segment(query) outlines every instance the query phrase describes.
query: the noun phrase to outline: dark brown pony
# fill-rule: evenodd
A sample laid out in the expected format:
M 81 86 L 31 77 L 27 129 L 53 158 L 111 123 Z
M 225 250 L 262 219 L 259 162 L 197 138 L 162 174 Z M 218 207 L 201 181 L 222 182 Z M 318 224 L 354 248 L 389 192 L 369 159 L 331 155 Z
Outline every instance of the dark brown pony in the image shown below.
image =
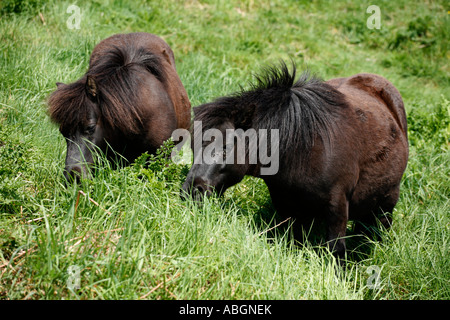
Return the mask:
M 301 224 L 307 231 L 312 222 L 322 221 L 325 225 L 327 245 L 341 258 L 345 253 L 345 239 L 348 219 L 376 226 L 379 219 L 386 228 L 391 224 L 390 214 L 398 200 L 400 182 L 407 164 L 408 154 L 407 123 L 401 95 L 393 85 L 383 77 L 372 74 L 359 74 L 346 78 L 338 78 L 324 82 L 304 74 L 295 82 L 295 66 L 291 74 L 284 63 L 278 68 L 268 68 L 267 73 L 259 77 L 251 89 L 194 108 L 195 121 L 202 126 L 202 132 L 194 132 L 194 141 L 213 127 L 224 134 L 203 140 L 194 151 L 195 161 L 183 186 L 183 191 L 195 197 L 215 192 L 222 193 L 229 187 L 241 181 L 246 174 L 262 178 L 268 186 L 273 205 L 282 218 L 291 217 L 295 219 L 295 225 Z M 244 133 L 252 130 L 260 140 L 256 143 L 247 142 L 245 152 L 246 162 L 239 164 L 235 162 L 238 136 L 230 148 L 229 140 L 222 140 L 223 152 L 212 149 L 214 154 L 231 155 L 231 161 L 198 161 L 200 153 L 225 135 L 226 130 L 242 129 Z M 279 139 L 269 145 L 269 153 L 278 154 L 275 172 L 263 175 L 261 169 L 274 164 L 262 164 L 259 158 L 253 164 L 248 161 L 253 148 L 261 148 L 261 129 L 267 130 L 272 136 L 275 129 Z M 243 138 L 253 138 L 250 134 Z
M 48 101 L 50 118 L 60 126 L 60 131 L 67 141 L 67 151 L 65 169 L 65 178 L 89 176 L 89 167 L 93 162 L 93 150 L 97 148 L 108 155 L 111 161 L 115 152 L 130 162 L 144 152 L 154 153 L 161 144 L 170 137 L 173 131 L 178 128 L 189 128 L 191 118 L 189 98 L 176 71 L 173 52 L 166 42 L 156 35 L 145 33 L 131 33 L 129 34 L 116 34 L 100 42 L 94 49 L 90 58 L 89 69 L 83 77 L 74 83 L 68 84 L 57 83 L 57 90 L 53 92 Z

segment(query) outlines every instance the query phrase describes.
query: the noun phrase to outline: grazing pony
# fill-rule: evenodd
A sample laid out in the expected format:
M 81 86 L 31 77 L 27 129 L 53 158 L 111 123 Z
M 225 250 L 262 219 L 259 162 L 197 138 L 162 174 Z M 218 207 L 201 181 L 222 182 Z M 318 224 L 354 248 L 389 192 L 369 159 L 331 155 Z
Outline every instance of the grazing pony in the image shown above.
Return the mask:
M 182 187 L 184 192 L 196 198 L 216 192 L 221 193 L 231 186 L 241 181 L 246 174 L 262 178 L 268 186 L 273 205 L 281 217 L 291 217 L 307 230 L 313 221 L 321 221 L 325 224 L 327 245 L 341 259 L 345 254 L 345 238 L 348 219 L 375 226 L 378 218 L 385 227 L 389 227 L 392 221 L 390 215 L 398 199 L 400 182 L 407 164 L 408 154 L 407 123 L 401 95 L 389 81 L 379 75 L 369 74 L 358 74 L 350 77 L 333 79 L 324 82 L 305 73 L 295 82 L 295 65 L 291 74 L 283 62 L 280 67 L 269 67 L 264 75 L 256 77 L 256 82 L 250 90 L 237 93 L 194 108 L 195 122 L 202 132 L 194 131 L 194 162 Z M 267 160 L 268 154 L 275 155 L 270 164 Z M 269 166 L 277 170 L 267 171 Z M 246 161 L 235 161 L 240 157 Z M 246 146 L 237 150 L 242 143 Z M 268 149 L 260 153 L 262 147 Z
M 65 164 L 65 175 L 67 179 L 90 176 L 89 166 L 93 163 L 93 150 L 97 148 L 106 154 L 112 162 L 114 152 L 107 152 L 110 148 L 124 157 L 129 163 L 144 152 L 154 153 L 161 144 L 170 137 L 173 131 L 178 128 L 189 128 L 191 117 L 191 106 L 186 92 L 176 71 L 173 52 L 166 42 L 156 35 L 145 33 L 131 33 L 129 34 L 116 34 L 100 42 L 94 49 L 90 58 L 89 68 L 85 75 L 75 82 L 70 84 L 57 83 L 57 90 L 52 93 L 48 101 L 50 118 L 60 126 L 60 131 L 67 141 L 67 152 Z

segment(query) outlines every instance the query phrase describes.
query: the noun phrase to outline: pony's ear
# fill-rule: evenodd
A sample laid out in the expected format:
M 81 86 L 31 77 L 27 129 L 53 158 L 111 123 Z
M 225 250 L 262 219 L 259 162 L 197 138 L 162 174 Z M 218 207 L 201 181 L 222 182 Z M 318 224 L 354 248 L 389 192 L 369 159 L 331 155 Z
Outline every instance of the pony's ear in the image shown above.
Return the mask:
M 98 89 L 97 84 L 95 80 L 92 76 L 88 75 L 87 77 L 86 84 L 86 90 L 89 96 L 90 95 L 92 97 L 96 97 L 98 93 Z
M 60 82 L 56 82 L 56 85 L 58 89 L 64 86 L 65 86 L 65 84 Z
M 174 61 L 173 52 L 172 55 L 169 54 L 166 49 L 163 49 L 162 53 L 165 58 L 170 65 L 174 66 Z

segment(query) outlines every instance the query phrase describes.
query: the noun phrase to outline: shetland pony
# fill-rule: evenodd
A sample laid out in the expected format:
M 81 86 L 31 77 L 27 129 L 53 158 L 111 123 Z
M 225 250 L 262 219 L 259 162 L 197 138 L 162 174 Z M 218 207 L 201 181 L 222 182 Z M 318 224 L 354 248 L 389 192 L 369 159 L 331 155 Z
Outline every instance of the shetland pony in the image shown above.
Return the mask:
M 214 161 L 194 161 L 181 190 L 195 198 L 214 193 L 222 193 L 229 187 L 241 181 L 246 174 L 262 178 L 268 187 L 273 205 L 281 217 L 292 217 L 295 221 L 294 225 L 300 225 L 307 230 L 313 221 L 321 221 L 325 224 L 327 245 L 339 257 L 343 257 L 346 251 L 345 240 L 348 219 L 367 225 L 376 225 L 378 219 L 387 228 L 391 223 L 390 214 L 399 198 L 400 182 L 407 164 L 408 154 L 407 124 L 404 107 L 400 93 L 389 81 L 379 75 L 369 74 L 357 74 L 349 77 L 322 81 L 305 73 L 296 81 L 295 65 L 291 74 L 284 62 L 278 67 L 268 68 L 264 74 L 257 76 L 255 84 L 249 89 L 194 108 L 195 121 L 202 124 L 202 132 L 194 132 L 193 140 L 198 139 L 210 129 L 216 129 L 221 135 L 203 140 L 194 151 L 194 159 L 198 159 L 212 143 L 224 146 L 221 152 L 218 147 L 207 149 L 216 157 Z M 262 163 L 259 158 L 251 164 L 251 155 L 259 152 L 263 140 L 270 141 L 268 153 L 278 154 L 275 173 L 263 174 L 263 169 L 272 164 Z M 238 139 L 254 138 L 260 141 L 245 143 L 245 163 L 236 163 Z M 226 133 L 239 129 L 245 133 L 252 129 L 253 135 L 237 135 L 233 144 L 225 139 Z M 277 134 L 278 140 L 262 139 L 261 132 L 271 135 Z M 217 154 L 222 155 L 227 161 L 217 161 Z

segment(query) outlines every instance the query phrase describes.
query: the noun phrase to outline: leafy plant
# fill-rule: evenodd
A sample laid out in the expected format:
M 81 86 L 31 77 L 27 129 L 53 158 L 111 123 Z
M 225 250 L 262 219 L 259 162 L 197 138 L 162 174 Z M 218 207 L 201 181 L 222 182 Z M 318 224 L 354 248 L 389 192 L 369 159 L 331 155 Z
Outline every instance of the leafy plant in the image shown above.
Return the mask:
M 442 102 L 434 107 L 423 108 L 417 107 L 411 109 L 407 116 L 408 128 L 410 135 L 409 140 L 412 145 L 416 145 L 422 143 L 430 144 L 432 141 L 434 145 L 443 147 L 445 149 L 449 149 L 450 139 L 450 102 L 444 97 L 442 97 Z
M 3 14 L 12 14 L 29 13 L 34 14 L 38 13 L 44 2 L 43 0 L 2 0 L 0 7 L 0 12 Z
M 184 181 L 189 170 L 189 168 L 185 165 L 174 163 L 171 158 L 171 154 L 174 147 L 174 142 L 170 139 L 165 141 L 161 147 L 156 152 L 156 154 L 152 154 L 144 153 L 139 157 L 135 161 L 132 165 L 132 170 L 139 176 L 144 176 L 148 178 L 156 176 L 155 177 L 168 181 Z

